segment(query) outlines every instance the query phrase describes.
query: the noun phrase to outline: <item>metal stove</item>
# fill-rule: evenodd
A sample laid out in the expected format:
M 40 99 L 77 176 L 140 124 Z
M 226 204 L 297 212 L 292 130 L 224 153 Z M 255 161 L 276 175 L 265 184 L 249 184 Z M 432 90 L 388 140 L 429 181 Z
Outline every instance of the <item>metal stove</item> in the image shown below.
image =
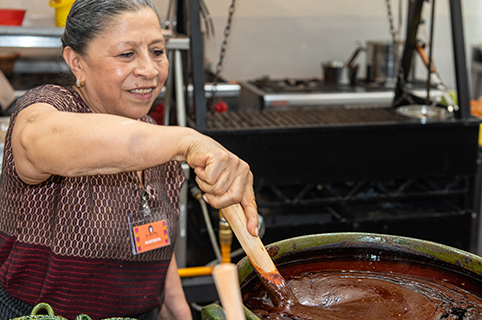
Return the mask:
M 268 77 L 238 82 L 241 86 L 240 93 L 240 110 L 254 110 L 287 109 L 300 106 L 341 105 L 388 105 L 392 103 L 394 96 L 394 87 L 384 83 L 370 82 L 362 80 L 358 81 L 353 85 L 339 85 L 329 82 L 324 81 L 319 78 L 286 78 L 272 79 Z M 407 88 L 412 94 L 422 97 L 426 94 L 426 83 L 423 81 L 415 81 L 412 83 L 407 84 Z M 441 92 L 435 89 L 431 91 L 431 99 L 440 98 Z

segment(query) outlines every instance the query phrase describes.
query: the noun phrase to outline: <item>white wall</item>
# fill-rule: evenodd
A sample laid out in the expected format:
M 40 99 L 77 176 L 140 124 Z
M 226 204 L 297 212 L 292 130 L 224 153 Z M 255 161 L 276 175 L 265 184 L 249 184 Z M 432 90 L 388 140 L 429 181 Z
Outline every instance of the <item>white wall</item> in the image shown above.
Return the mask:
M 321 77 L 321 62 L 336 59 L 347 59 L 354 49 L 358 40 L 365 44 L 369 40 L 390 40 L 384 0 L 237 0 L 234 18 L 222 75 L 229 80 L 251 79 L 265 75 L 273 77 Z M 434 60 L 442 78 L 450 88 L 454 85 L 448 0 L 438 0 L 436 4 L 436 12 L 434 50 Z M 207 61 L 214 65 L 218 62 L 219 50 L 222 41 L 228 10 L 231 0 L 205 0 L 214 21 L 216 35 L 205 40 L 205 53 Z M 48 6 L 48 0 L 0 0 L 0 8 L 27 8 L 24 26 L 54 26 L 54 9 Z M 462 0 L 464 19 L 464 27 L 469 68 L 471 53 L 470 46 L 475 43 L 482 43 L 482 0 Z M 153 0 L 162 18 L 166 17 L 168 0 Z M 397 17 L 399 0 L 391 0 L 397 26 Z M 361 66 L 360 75 L 364 77 L 365 65 L 363 53 L 358 61 Z M 423 67 L 419 64 L 416 68 L 419 75 L 425 77 Z M 430 5 L 425 5 L 425 17 L 429 17 Z M 408 0 L 401 0 L 405 12 Z
M 228 79 L 249 79 L 265 75 L 276 77 L 292 76 L 297 77 L 321 77 L 321 62 L 336 59 L 347 59 L 355 47 L 355 42 L 360 41 L 364 44 L 369 40 L 390 40 L 385 0 L 302 0 L 298 1 L 282 0 L 244 0 L 236 2 L 236 11 L 224 67 L 223 74 Z M 443 79 L 449 87 L 454 87 L 454 76 L 450 22 L 448 2 L 439 0 L 436 4 L 436 11 L 434 49 L 434 61 Z M 482 42 L 482 0 L 462 0 L 465 37 L 467 45 L 468 65 L 470 68 L 471 44 Z M 216 26 L 216 37 L 206 41 L 205 55 L 216 65 L 217 61 L 230 0 L 205 0 L 212 12 Z M 398 8 L 399 0 L 391 0 L 396 26 L 398 26 Z M 426 79 L 424 67 L 419 62 L 416 68 L 417 74 Z M 365 72 L 364 54 L 359 61 L 361 68 L 361 77 Z M 402 13 L 406 18 L 407 0 L 402 0 Z M 425 5 L 424 16 L 429 19 L 431 6 Z M 405 37 L 405 25 L 401 34 Z

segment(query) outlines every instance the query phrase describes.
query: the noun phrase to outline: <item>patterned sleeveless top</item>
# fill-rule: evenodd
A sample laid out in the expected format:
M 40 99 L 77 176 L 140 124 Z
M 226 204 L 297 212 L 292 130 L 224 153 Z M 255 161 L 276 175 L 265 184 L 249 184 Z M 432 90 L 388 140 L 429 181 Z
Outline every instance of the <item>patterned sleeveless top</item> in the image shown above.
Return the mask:
M 184 177 L 180 164 L 173 161 L 144 171 L 143 185 L 136 172 L 125 172 L 120 174 L 88 176 L 72 178 L 53 176 L 39 185 L 27 185 L 20 180 L 16 172 L 11 145 L 11 135 L 18 112 L 35 103 L 47 103 L 64 112 L 91 113 L 75 89 L 51 85 L 47 85 L 30 90 L 17 101 L 6 136 L 0 190 L 0 282 L 10 295 L 33 306 L 41 302 L 49 303 L 57 313 L 70 319 L 81 313 L 89 314 L 93 319 L 140 314 L 160 305 L 164 287 L 165 277 L 171 258 L 177 233 L 177 223 L 179 212 L 179 193 Z M 141 211 L 141 199 L 147 187 L 151 190 L 147 202 L 150 208 L 163 207 L 168 211 L 167 219 L 171 245 L 137 255 L 132 254 L 128 223 L 128 215 Z M 145 116 L 140 120 L 155 125 L 151 117 Z

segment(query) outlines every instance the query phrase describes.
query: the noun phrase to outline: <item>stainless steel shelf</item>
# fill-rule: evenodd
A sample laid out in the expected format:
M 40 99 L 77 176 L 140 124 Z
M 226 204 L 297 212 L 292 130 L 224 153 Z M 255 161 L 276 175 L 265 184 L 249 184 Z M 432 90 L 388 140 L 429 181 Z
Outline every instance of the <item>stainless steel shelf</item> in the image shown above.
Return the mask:
M 63 47 L 62 46 L 60 38 L 65 28 L 47 28 L 17 27 L 0 27 L 0 47 L 9 48 L 50 48 L 54 49 Z M 174 37 L 168 34 L 166 36 L 166 49 L 171 50 L 189 50 L 190 42 L 190 38 L 183 36 L 178 36 Z
M 60 37 L 63 32 L 63 28 L 42 28 L 20 27 L 0 27 L 0 47 L 13 48 L 51 48 L 53 49 L 62 47 Z

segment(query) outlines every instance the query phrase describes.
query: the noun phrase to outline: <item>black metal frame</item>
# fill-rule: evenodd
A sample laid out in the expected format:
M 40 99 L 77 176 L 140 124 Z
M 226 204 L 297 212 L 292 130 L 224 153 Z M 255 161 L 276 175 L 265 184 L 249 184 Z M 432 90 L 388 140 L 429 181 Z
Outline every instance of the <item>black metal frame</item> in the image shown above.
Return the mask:
M 470 100 L 467 69 L 466 60 L 462 13 L 461 0 L 449 0 L 450 4 L 450 11 L 452 31 L 452 39 L 454 58 L 454 65 L 456 78 L 456 86 L 458 97 L 458 101 L 459 109 L 454 111 L 456 119 L 466 119 L 470 118 Z M 416 48 L 417 38 L 417 33 L 421 20 L 421 13 L 423 5 L 426 0 L 409 1 L 407 22 L 406 41 L 401 61 L 401 66 L 402 70 L 409 70 L 412 62 L 413 54 Z M 404 72 L 403 79 L 399 79 L 396 87 L 394 101 L 400 101 L 403 91 L 403 82 L 407 82 L 408 78 L 408 72 Z
M 282 186 L 268 186 L 256 192 L 259 211 L 263 216 L 269 243 L 286 238 L 286 232 L 290 232 L 293 236 L 323 232 L 355 231 L 383 233 L 387 232 L 429 240 L 471 251 L 475 249 L 472 209 L 474 177 L 469 175 L 453 175 L 451 176 L 427 176 L 404 179 L 392 179 L 385 181 L 374 180 L 368 181 L 351 181 L 336 183 L 321 182 L 317 184 Z M 445 236 L 451 233 L 451 238 Z
M 204 86 L 205 85 L 204 70 L 204 63 L 203 46 L 200 16 L 200 5 L 198 0 L 189 0 L 189 14 L 190 40 L 191 46 L 190 50 L 191 54 L 192 79 L 193 85 L 193 102 L 195 110 L 196 124 L 196 129 L 201 132 L 205 132 L 207 129 L 207 110 Z
M 257 198 L 259 208 L 273 208 L 294 206 L 307 208 L 311 207 L 340 205 L 340 207 L 368 203 L 394 201 L 403 201 L 417 199 L 441 199 L 469 195 L 471 188 L 470 177 L 466 175 L 453 175 L 451 176 L 425 176 L 402 179 L 393 179 L 386 181 L 375 180 L 367 181 L 347 181 L 339 183 L 333 183 L 321 182 L 317 184 L 313 183 L 301 185 L 283 186 L 266 185 L 265 190 L 258 190 L 262 193 L 271 195 L 269 199 Z M 467 203 L 456 203 L 448 201 L 445 205 L 452 210 L 461 211 L 467 207 Z M 336 212 L 342 220 L 343 212 Z
M 456 79 L 456 87 L 458 95 L 459 110 L 455 112 L 458 118 L 466 119 L 470 117 L 470 100 L 468 78 L 466 61 L 465 44 L 463 30 L 463 22 L 461 4 L 461 0 L 450 0 L 452 32 L 452 36 L 454 56 Z
M 477 145 L 479 121 L 473 120 L 464 121 L 455 120 L 446 122 L 436 122 L 424 124 L 417 122 L 410 123 L 398 122 L 375 124 L 367 124 L 264 129 L 210 131 L 209 135 L 246 161 L 255 175 L 255 188 L 260 188 L 266 185 L 277 185 L 319 183 L 320 177 L 327 182 L 356 181 L 377 179 L 384 180 L 395 178 L 406 178 L 439 174 L 475 174 L 477 170 L 478 149 Z

